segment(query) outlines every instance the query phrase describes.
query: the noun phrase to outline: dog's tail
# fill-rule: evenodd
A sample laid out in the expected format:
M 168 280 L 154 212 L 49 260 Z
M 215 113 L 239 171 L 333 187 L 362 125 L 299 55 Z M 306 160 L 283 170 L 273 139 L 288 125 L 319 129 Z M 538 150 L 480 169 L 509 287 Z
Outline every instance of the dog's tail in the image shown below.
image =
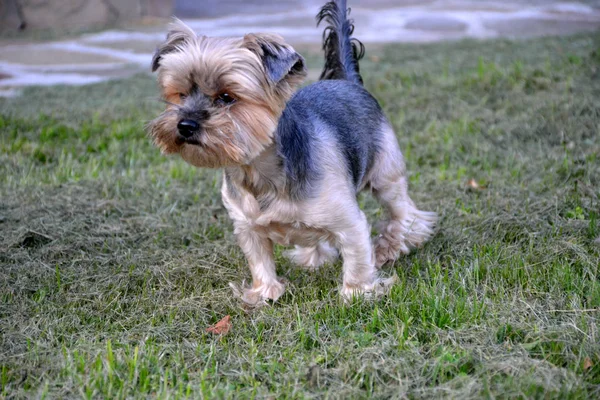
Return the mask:
M 316 17 L 318 26 L 324 20 L 328 24 L 323 33 L 323 49 L 325 53 L 325 65 L 319 80 L 334 79 L 339 79 L 348 80 L 362 85 L 363 82 L 359 72 L 359 61 L 364 55 L 365 50 L 363 44 L 356 39 L 351 37 L 354 30 L 353 20 L 348 19 L 349 10 L 346 5 L 346 0 L 333 0 L 324 5 Z

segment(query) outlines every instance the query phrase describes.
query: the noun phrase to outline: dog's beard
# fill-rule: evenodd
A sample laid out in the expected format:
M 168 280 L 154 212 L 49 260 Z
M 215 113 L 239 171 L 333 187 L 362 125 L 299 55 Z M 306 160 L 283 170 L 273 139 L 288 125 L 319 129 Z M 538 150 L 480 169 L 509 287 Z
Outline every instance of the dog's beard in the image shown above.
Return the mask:
M 212 115 L 199 131 L 188 138 L 184 138 L 178 133 L 177 124 L 181 117 L 176 109 L 168 110 L 150 124 L 149 131 L 156 145 L 166 154 L 179 153 L 186 162 L 198 167 L 218 168 L 235 165 L 248 164 L 272 143 L 273 133 L 276 127 L 276 115 L 267 107 L 259 105 L 245 104 L 240 104 L 235 108 L 220 112 L 216 115 Z

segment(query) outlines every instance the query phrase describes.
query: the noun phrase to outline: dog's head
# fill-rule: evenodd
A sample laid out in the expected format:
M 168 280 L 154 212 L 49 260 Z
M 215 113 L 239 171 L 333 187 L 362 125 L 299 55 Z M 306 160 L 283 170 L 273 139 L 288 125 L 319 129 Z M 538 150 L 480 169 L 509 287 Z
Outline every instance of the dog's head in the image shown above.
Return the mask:
M 172 25 L 165 42 L 157 49 L 152 61 L 152 71 L 158 71 L 158 81 L 167 106 L 165 111 L 148 125 L 148 130 L 156 145 L 165 153 L 178 153 L 190 164 L 200 167 L 221 167 L 233 165 L 247 164 L 271 144 L 277 121 L 287 101 L 306 75 L 303 58 L 278 35 L 264 34 L 249 34 L 242 38 L 216 38 L 196 35 L 191 29 L 177 19 Z

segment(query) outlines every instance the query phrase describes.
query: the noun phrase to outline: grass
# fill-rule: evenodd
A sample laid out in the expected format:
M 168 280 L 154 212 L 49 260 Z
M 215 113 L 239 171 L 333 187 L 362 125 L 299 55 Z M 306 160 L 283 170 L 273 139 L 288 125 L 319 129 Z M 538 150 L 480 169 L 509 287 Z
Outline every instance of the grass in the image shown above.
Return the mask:
M 515 41 L 500 41 L 388 46 L 361 64 L 366 84 L 382 104 L 395 127 L 408 164 L 413 198 L 423 209 L 439 211 L 441 218 L 438 234 L 425 247 L 394 263 L 400 281 L 389 296 L 373 303 L 342 304 L 337 295 L 341 274 L 339 263 L 308 274 L 296 268 L 277 253 L 278 271 L 291 282 L 286 295 L 274 305 L 250 312 L 243 309 L 226 284 L 250 278 L 245 261 L 233 238 L 232 228 L 219 197 L 220 172 L 195 169 L 178 159 L 161 156 L 146 137 L 142 126 L 160 110 L 154 79 L 144 75 L 92 86 L 26 89 L 22 97 L 0 100 L 0 398 L 205 398 L 404 398 L 592 398 L 600 396 L 600 222 L 600 35 Z M 205 329 L 230 314 L 233 329 L 221 338 L 208 334 Z M 359 199 L 371 221 L 381 216 L 376 203 L 366 194 Z

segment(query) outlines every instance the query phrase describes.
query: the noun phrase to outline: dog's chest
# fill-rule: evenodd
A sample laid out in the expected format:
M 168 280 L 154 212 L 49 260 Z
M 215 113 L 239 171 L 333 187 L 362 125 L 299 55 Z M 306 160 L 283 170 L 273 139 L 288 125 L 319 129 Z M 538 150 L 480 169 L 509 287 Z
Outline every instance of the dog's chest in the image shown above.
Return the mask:
M 287 201 L 275 200 L 261 207 L 259 199 L 248 193 L 241 196 L 231 196 L 229 190 L 223 190 L 223 200 L 229 214 L 237 228 L 250 229 L 278 244 L 287 245 L 313 246 L 322 241 L 330 239 L 330 233 L 324 229 L 309 225 L 303 218 L 303 211 Z
M 260 208 L 253 213 L 251 212 L 246 214 L 252 222 L 254 230 L 260 233 L 275 243 L 286 246 L 292 245 L 307 246 L 313 246 L 324 240 L 328 240 L 330 234 L 326 230 L 311 226 L 304 221 L 302 212 L 285 202 L 277 202 L 277 201 L 264 208 Z

